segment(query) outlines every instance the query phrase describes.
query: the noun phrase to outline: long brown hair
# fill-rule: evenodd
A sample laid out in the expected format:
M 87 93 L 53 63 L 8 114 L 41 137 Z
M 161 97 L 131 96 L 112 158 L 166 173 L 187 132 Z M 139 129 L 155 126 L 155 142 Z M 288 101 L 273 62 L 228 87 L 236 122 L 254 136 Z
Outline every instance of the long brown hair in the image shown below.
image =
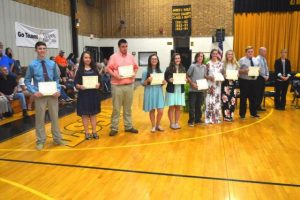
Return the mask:
M 91 53 L 88 51 L 84 51 L 81 55 L 79 65 L 78 72 L 83 73 L 84 71 L 84 69 L 85 65 L 83 60 L 84 54 L 86 54 L 90 55 L 91 61 L 90 66 L 92 70 L 94 70 L 98 75 L 98 70 L 96 66 L 96 64 L 93 58 Z
M 154 73 L 153 72 L 151 61 L 152 57 L 156 56 L 154 57 L 156 57 L 158 62 L 156 66 L 155 71 L 156 73 L 160 73 L 162 72 L 160 68 L 160 62 L 158 56 L 155 54 L 151 54 L 148 59 L 147 73 L 152 74 L 150 73 Z
M 178 53 L 174 53 L 171 58 L 170 63 L 168 69 L 169 70 L 174 73 L 176 72 L 176 67 L 174 66 L 176 66 L 175 62 L 175 58 L 176 56 L 180 56 L 181 59 L 181 55 Z M 185 69 L 183 65 L 182 66 L 182 62 L 180 62 L 179 67 L 179 72 L 185 72 Z

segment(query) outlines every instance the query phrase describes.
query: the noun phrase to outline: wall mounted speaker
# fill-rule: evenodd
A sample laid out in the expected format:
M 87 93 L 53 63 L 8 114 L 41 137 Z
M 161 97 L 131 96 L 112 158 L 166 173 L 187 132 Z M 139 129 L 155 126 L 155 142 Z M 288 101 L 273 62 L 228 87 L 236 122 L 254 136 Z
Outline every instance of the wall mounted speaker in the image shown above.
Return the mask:
M 85 0 L 86 4 L 89 6 L 94 6 L 95 4 L 95 0 Z

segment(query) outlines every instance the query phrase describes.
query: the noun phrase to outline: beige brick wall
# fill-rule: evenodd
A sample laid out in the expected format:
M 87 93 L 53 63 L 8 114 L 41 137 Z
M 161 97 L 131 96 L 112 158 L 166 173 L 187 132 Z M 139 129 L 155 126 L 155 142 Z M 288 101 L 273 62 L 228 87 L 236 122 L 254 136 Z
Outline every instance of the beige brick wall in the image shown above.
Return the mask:
M 172 36 L 171 11 L 172 5 L 192 5 L 192 36 L 210 36 L 214 33 L 216 28 L 225 28 L 226 32 L 226 35 L 233 35 L 233 0 L 95 0 L 94 6 L 90 6 L 85 3 L 85 0 L 78 0 L 78 16 L 80 20 L 79 34 L 88 36 L 93 33 L 97 37 L 155 37 L 168 37 Z M 16 0 L 16 1 L 45 9 L 67 15 L 70 15 L 70 4 L 69 0 L 53 0 L 49 1 L 43 0 Z M 120 21 L 121 19 L 125 21 L 126 27 L 120 29 Z M 163 34 L 158 30 L 163 27 Z

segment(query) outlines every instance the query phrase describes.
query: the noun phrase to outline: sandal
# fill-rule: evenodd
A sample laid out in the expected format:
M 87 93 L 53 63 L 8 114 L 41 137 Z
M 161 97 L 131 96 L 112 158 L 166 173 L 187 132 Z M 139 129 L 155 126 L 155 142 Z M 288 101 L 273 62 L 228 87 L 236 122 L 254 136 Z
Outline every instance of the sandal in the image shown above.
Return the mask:
M 87 133 L 85 135 L 85 139 L 88 140 L 92 139 L 92 135 Z
M 92 134 L 94 139 L 99 139 L 99 135 L 96 133 L 94 133 Z

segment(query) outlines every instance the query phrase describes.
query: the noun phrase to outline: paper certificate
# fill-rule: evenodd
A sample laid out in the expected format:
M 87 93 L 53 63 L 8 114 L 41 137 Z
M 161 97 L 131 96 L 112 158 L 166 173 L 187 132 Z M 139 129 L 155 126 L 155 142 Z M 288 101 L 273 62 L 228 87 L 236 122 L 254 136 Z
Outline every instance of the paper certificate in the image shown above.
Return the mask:
M 129 65 L 127 66 L 119 66 L 118 70 L 119 72 L 120 77 L 122 78 L 126 78 L 133 77 L 134 73 L 133 69 L 133 65 Z
M 224 76 L 219 72 L 215 72 L 214 75 L 215 81 L 224 81 Z
M 238 70 L 226 70 L 226 79 L 231 80 L 237 80 L 238 78 Z
M 85 88 L 86 89 L 95 89 L 97 84 L 98 84 L 98 76 L 82 76 L 82 79 L 83 85 Z
M 259 71 L 260 67 L 256 66 L 249 66 L 248 76 L 259 76 Z
M 39 92 L 43 94 L 45 96 L 50 96 L 57 92 L 57 83 L 55 81 L 52 81 L 48 82 L 39 82 L 38 85 Z
M 164 73 L 154 73 L 156 74 L 151 74 L 152 79 L 151 84 L 152 85 L 161 85 L 164 79 Z
M 180 84 L 186 84 L 186 74 L 184 73 L 173 73 L 173 84 L 177 85 Z
M 206 79 L 199 79 L 201 80 L 196 80 L 198 88 L 198 90 L 204 90 L 208 89 L 208 84 Z

